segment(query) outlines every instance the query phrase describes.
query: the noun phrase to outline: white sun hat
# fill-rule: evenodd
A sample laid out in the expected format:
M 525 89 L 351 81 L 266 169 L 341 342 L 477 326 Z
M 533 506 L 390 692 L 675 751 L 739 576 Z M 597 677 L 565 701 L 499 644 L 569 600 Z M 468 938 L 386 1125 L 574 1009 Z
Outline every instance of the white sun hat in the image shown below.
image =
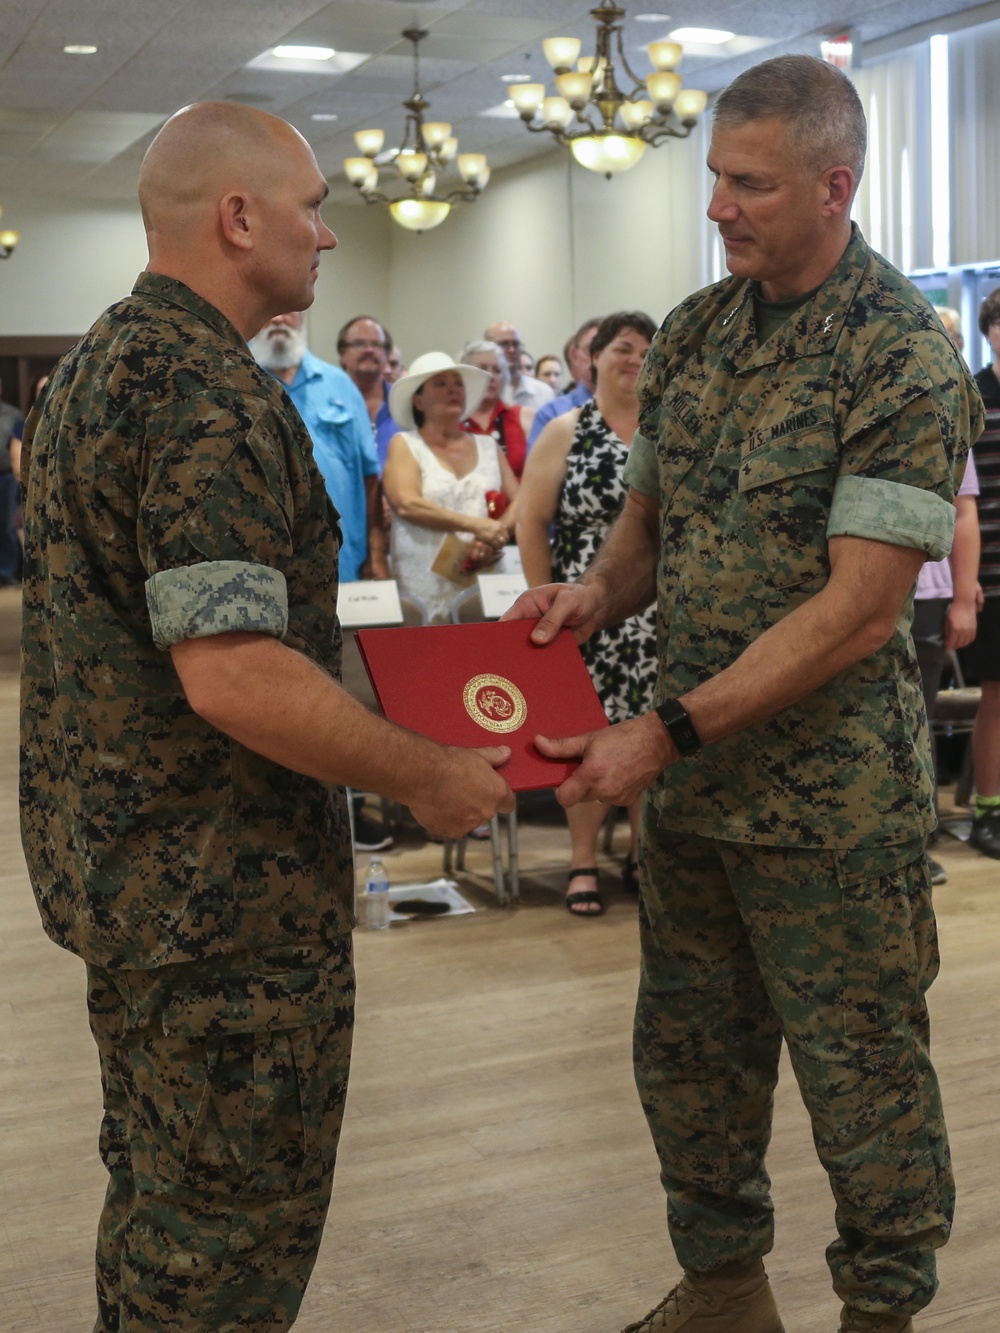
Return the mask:
M 467 416 L 478 407 L 489 385 L 490 379 L 489 373 L 477 367 L 456 362 L 445 353 L 433 351 L 423 354 L 414 360 L 407 375 L 401 378 L 392 385 L 389 392 L 388 403 L 391 416 L 400 426 L 413 429 L 416 425 L 412 411 L 412 399 L 426 381 L 443 371 L 456 371 L 462 378 L 466 395 L 465 415 Z

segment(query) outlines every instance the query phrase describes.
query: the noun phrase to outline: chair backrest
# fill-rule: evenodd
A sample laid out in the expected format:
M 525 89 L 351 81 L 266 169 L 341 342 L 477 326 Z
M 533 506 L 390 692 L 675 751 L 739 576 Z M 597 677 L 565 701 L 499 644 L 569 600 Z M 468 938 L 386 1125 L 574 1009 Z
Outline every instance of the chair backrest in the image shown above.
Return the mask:
M 481 597 L 478 586 L 472 586 L 457 595 L 451 604 L 450 613 L 451 621 L 456 624 L 481 622 L 485 619 Z
M 978 710 L 981 698 L 981 689 L 977 686 L 966 686 L 957 653 L 950 649 L 947 654 L 948 669 L 954 684 L 938 691 L 930 721 L 932 733 L 947 734 L 971 732 Z

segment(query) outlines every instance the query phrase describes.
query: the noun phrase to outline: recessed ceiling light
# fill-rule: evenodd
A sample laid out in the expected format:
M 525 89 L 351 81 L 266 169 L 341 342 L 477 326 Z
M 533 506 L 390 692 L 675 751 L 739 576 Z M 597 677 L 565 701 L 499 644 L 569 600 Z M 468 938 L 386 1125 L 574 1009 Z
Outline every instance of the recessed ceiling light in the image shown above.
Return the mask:
M 670 21 L 671 16 L 667 14 L 655 12 L 637 14 L 634 21 L 648 23 L 661 23 Z
M 335 48 L 301 45 L 281 45 L 273 48 L 273 55 L 281 59 L 304 60 L 328 60 L 336 54 Z
M 87 55 L 96 53 L 98 49 L 96 45 L 84 44 L 70 44 L 63 47 L 63 53 Z
M 311 120 L 318 122 L 332 122 L 337 120 L 339 116 L 335 113 L 323 112 L 311 113 Z
M 683 27 L 672 31 L 669 35 L 671 39 L 683 43 L 688 43 L 708 45 L 721 45 L 731 40 L 735 34 L 731 32 L 706 28 L 690 27 Z
M 506 84 L 526 82 L 530 82 L 532 78 L 531 74 L 527 73 L 520 73 L 516 74 L 506 74 L 501 76 L 501 81 Z

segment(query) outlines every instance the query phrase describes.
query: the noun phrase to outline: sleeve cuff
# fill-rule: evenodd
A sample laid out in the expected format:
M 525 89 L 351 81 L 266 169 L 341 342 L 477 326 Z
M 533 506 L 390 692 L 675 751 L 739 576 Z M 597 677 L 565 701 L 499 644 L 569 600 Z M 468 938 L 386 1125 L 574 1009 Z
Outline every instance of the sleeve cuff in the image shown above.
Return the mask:
M 896 482 L 848 474 L 837 480 L 827 526 L 827 539 L 837 536 L 853 536 L 922 550 L 934 561 L 942 559 L 950 553 L 954 533 L 955 510 L 953 505 L 933 492 Z
M 184 640 L 236 632 L 264 633 L 282 639 L 288 627 L 288 607 L 286 581 L 281 573 L 266 566 L 236 561 L 210 561 L 156 572 L 146 583 L 145 588 L 154 642 L 159 649 L 167 649 Z
M 650 440 L 637 431 L 629 449 L 623 474 L 624 484 L 650 497 L 657 497 L 659 493 L 659 472 L 655 446 Z

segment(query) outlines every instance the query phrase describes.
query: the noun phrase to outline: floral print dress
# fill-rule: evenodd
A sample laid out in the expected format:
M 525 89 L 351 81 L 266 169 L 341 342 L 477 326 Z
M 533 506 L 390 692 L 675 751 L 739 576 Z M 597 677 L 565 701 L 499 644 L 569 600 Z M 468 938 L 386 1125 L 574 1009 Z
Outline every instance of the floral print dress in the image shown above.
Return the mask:
M 552 580 L 570 582 L 583 574 L 599 549 L 610 526 L 622 508 L 627 491 L 622 476 L 629 449 L 602 418 L 593 400 L 582 407 L 567 460 L 567 468 L 556 513 L 552 546 Z M 645 611 L 619 624 L 596 632 L 580 649 L 610 722 L 617 723 L 651 710 L 656 678 L 655 605 Z

